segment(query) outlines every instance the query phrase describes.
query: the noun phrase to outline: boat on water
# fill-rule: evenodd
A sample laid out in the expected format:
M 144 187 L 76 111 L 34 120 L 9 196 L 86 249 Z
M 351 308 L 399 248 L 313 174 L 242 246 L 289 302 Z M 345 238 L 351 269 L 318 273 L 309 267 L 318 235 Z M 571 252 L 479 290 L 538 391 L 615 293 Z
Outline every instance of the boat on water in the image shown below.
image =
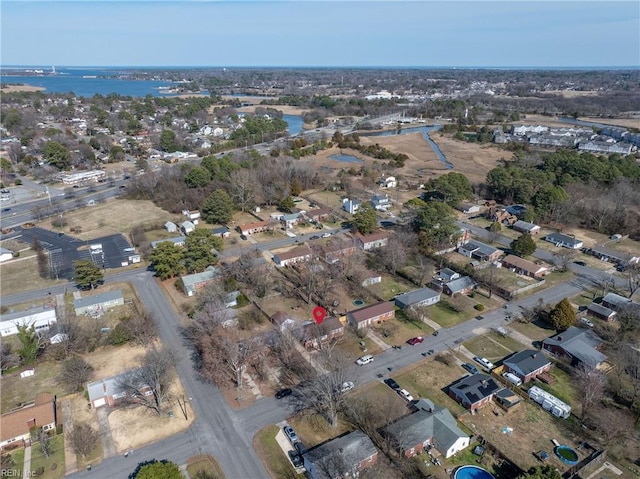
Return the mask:
M 82 78 L 87 79 L 93 79 L 97 78 L 97 75 L 83 75 Z

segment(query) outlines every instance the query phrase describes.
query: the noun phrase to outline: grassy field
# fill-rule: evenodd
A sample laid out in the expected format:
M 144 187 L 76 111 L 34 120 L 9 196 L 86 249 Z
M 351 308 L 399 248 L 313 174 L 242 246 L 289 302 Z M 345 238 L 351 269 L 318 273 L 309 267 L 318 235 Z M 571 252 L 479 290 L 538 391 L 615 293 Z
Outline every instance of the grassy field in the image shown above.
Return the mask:
M 65 283 L 67 280 L 60 280 L 42 279 L 38 273 L 37 258 L 34 256 L 26 258 L 20 258 L 3 263 L 0 267 L 0 290 L 3 295 L 8 295 L 20 292 L 37 289 L 45 289 L 56 285 Z
M 209 474 L 214 479 L 224 479 L 225 477 L 221 468 L 215 459 L 209 455 L 197 455 L 199 456 L 194 456 L 188 459 L 187 464 L 187 472 L 191 478 L 195 478 L 199 471 L 203 471 Z
M 409 321 L 401 310 L 397 310 L 395 319 L 388 320 L 373 329 L 382 337 L 384 341 L 390 345 L 401 344 L 405 343 L 409 339 L 418 336 L 428 336 L 433 333 L 433 329 L 422 321 Z
M 530 338 L 533 341 L 540 341 L 556 334 L 555 330 L 545 323 L 538 321 L 531 323 L 523 323 L 519 321 L 514 321 L 510 323 L 510 327 Z
M 368 286 L 368 289 L 381 298 L 388 300 L 399 294 L 415 289 L 417 288 L 408 282 L 396 277 L 384 274 L 382 274 L 382 282 Z
M 444 298 L 437 304 L 430 306 L 426 309 L 426 316 L 437 323 L 444 328 L 447 328 L 468 320 L 475 316 L 483 314 L 482 312 L 474 309 L 473 306 L 478 303 L 472 299 L 465 296 L 458 296 L 456 300 L 462 302 L 460 304 L 462 311 L 456 311 L 448 298 Z
M 493 362 L 503 359 L 507 355 L 515 351 L 504 346 L 500 343 L 496 341 L 488 335 L 481 336 L 478 336 L 462 344 L 476 356 L 484 357 Z
M 355 361 L 356 359 L 365 353 L 360 345 L 360 341 L 364 343 L 366 349 L 366 354 L 370 354 L 374 355 L 379 353 L 383 350 L 379 346 L 368 338 L 359 338 L 350 327 L 345 327 L 345 332 L 343 337 L 339 341 L 335 348 L 345 354 L 347 358 Z
M 348 432 L 354 430 L 350 425 L 339 419 L 335 428 L 332 428 L 325 418 L 318 415 L 304 416 L 294 417 L 289 420 L 289 424 L 293 427 L 302 443 L 309 449 L 317 445 Z
M 35 373 L 32 377 L 20 378 L 20 371 L 28 368 L 24 367 L 19 370 L 13 373 L 2 376 L 2 394 L 0 400 L 0 409 L 3 414 L 23 403 L 28 403 L 35 400 L 35 396 L 39 393 L 48 392 L 58 397 L 62 397 L 70 392 L 58 379 L 61 369 L 61 364 L 50 361 L 38 363 L 34 366 Z
M 13 467 L 6 469 L 6 477 L 22 477 L 22 470 L 24 470 L 24 462 L 25 448 L 19 448 L 14 451 L 9 453 L 14 463 Z
M 275 439 L 276 435 L 279 431 L 279 427 L 275 425 L 268 426 L 257 433 L 254 438 L 253 444 L 258 455 L 261 459 L 272 479 L 296 479 L 297 475 L 293 469 L 289 461 L 285 456 L 281 448 Z
M 30 466 L 32 473 L 37 471 L 41 466 L 45 471 L 37 476 L 40 478 L 47 479 L 61 479 L 64 477 L 65 463 L 63 435 L 61 434 L 51 438 L 50 442 L 52 451 L 49 457 L 45 456 L 38 444 L 32 446 L 31 464 Z

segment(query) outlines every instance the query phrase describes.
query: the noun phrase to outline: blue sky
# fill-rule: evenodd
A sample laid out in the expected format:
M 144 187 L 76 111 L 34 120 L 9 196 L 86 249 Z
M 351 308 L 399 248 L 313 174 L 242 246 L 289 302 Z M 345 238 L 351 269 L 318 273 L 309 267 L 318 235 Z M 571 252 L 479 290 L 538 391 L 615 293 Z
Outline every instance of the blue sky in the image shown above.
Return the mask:
M 109 66 L 375 66 L 479 66 L 513 67 L 528 66 L 571 67 L 640 66 L 640 2 L 634 1 L 402 1 L 316 1 L 312 0 L 266 1 L 54 1 L 26 1 L 2 0 L 0 4 L 1 24 L 0 64 L 8 65 Z

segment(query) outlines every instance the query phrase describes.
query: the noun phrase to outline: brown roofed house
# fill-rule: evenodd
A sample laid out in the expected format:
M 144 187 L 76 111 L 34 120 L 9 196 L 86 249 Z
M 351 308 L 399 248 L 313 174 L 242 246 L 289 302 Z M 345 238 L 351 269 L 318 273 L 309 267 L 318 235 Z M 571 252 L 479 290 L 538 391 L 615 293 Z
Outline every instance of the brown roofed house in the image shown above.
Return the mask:
M 301 339 L 304 346 L 309 349 L 313 348 L 318 349 L 325 344 L 344 335 L 344 326 L 338 318 L 331 316 L 327 317 L 319 324 L 314 321 L 310 321 L 303 325 L 302 330 L 302 337 Z
M 55 429 L 56 425 L 56 404 L 54 395 L 38 395 L 34 404 L 0 416 L 0 449 L 2 449 L 16 445 L 20 447 L 30 444 L 30 430 L 34 427 L 39 427 L 46 431 Z
M 237 228 L 240 233 L 245 235 L 249 235 L 268 230 L 270 226 L 269 221 L 258 221 L 260 222 L 255 222 L 239 225 Z
M 273 258 L 277 266 L 285 266 L 299 262 L 304 261 L 308 261 L 311 257 L 311 251 L 308 246 L 302 245 L 285 252 L 274 254 Z
M 502 259 L 502 265 L 510 269 L 514 269 L 516 273 L 535 278 L 540 278 L 546 276 L 551 270 L 551 266 L 544 264 L 538 264 L 514 255 L 508 255 Z
M 356 244 L 360 248 L 367 251 L 380 247 L 387 245 L 389 236 L 387 232 L 382 231 L 364 235 L 356 232 L 353 236 Z
M 359 329 L 370 326 L 373 324 L 390 319 L 395 318 L 395 307 L 394 302 L 386 301 L 358 309 L 347 313 L 347 320 L 354 328 Z

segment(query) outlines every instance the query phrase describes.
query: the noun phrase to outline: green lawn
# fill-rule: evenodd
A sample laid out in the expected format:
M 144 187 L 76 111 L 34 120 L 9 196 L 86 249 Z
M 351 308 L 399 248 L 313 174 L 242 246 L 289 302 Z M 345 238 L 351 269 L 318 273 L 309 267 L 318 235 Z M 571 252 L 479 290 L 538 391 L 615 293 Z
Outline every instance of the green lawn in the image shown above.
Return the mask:
M 209 473 L 213 479 L 226 479 L 221 468 L 217 462 L 212 456 L 206 455 L 199 455 L 188 459 L 187 464 L 187 472 L 191 478 L 195 478 L 196 474 L 201 471 Z
M 519 341 L 509 336 L 503 336 L 495 332 L 491 332 L 486 335 L 490 338 L 499 343 L 507 349 L 513 352 L 519 351 L 526 347 L 530 347 L 532 344 L 525 345 Z
M 279 431 L 279 426 L 273 425 L 265 428 L 258 432 L 254 438 L 254 446 L 263 463 L 269 472 L 271 478 L 276 479 L 295 479 L 297 475 L 275 438 L 276 435 Z
M 539 381 L 535 381 L 535 385 L 536 385 L 552 394 L 561 400 L 572 406 L 574 414 L 580 403 L 577 392 L 574 386 L 574 381 L 570 374 L 567 373 L 557 367 L 553 367 L 550 371 L 550 374 L 555 378 L 555 382 L 552 384 L 546 384 Z
M 540 341 L 556 334 L 556 331 L 549 326 L 540 324 L 536 322 L 532 323 L 523 323 L 517 320 L 510 322 L 509 326 L 519 332 L 528 337 L 533 341 Z
M 370 291 L 386 300 L 390 300 L 397 295 L 417 288 L 408 282 L 399 278 L 384 274 L 381 274 L 382 278 L 381 282 L 367 287 Z
M 346 357 L 354 361 L 365 353 L 363 349 L 360 345 L 360 341 L 364 343 L 366 350 L 366 354 L 370 354 L 374 355 L 379 353 L 383 350 L 375 343 L 367 338 L 359 338 L 356 334 L 350 327 L 345 327 L 345 332 L 343 336 L 335 347 L 347 356 Z
M 0 400 L 0 408 L 2 413 L 6 413 L 11 409 L 23 403 L 28 403 L 34 401 L 36 394 L 46 392 L 62 397 L 70 393 L 60 382 L 58 378 L 61 368 L 61 364 L 53 361 L 40 362 L 34 366 L 35 375 L 21 379 L 19 371 L 7 375 L 2 377 L 2 394 Z
M 457 324 L 468 320 L 475 316 L 483 314 L 483 313 L 472 308 L 476 302 L 470 298 L 464 297 L 461 299 L 466 303 L 462 312 L 458 312 L 448 303 L 449 299 L 445 298 L 435 305 L 429 306 L 426 310 L 426 314 L 428 318 L 434 321 L 444 328 L 455 326 Z
M 6 477 L 22 477 L 22 471 L 24 468 L 24 460 L 25 448 L 19 448 L 12 452 L 9 453 L 14 462 L 14 467 L 7 469 Z
M 428 336 L 433 333 L 433 329 L 425 323 L 421 321 L 410 321 L 406 316 L 402 310 L 396 310 L 396 315 L 395 319 L 389 320 L 374 328 L 378 334 L 384 341 L 390 345 L 403 344 L 409 339 L 418 336 Z
M 65 466 L 64 443 L 62 433 L 50 439 L 52 452 L 48 458 L 43 454 L 39 444 L 32 445 L 31 465 L 30 466 L 32 473 L 36 472 L 39 468 L 43 467 L 44 471 L 42 475 L 38 475 L 39 478 L 48 479 L 62 479 L 64 476 Z
M 488 335 L 481 336 L 478 336 L 464 343 L 463 346 L 465 347 L 475 355 L 486 358 L 493 362 L 503 359 L 507 355 L 513 352 L 513 350 L 507 348 L 500 343 L 496 341 Z

